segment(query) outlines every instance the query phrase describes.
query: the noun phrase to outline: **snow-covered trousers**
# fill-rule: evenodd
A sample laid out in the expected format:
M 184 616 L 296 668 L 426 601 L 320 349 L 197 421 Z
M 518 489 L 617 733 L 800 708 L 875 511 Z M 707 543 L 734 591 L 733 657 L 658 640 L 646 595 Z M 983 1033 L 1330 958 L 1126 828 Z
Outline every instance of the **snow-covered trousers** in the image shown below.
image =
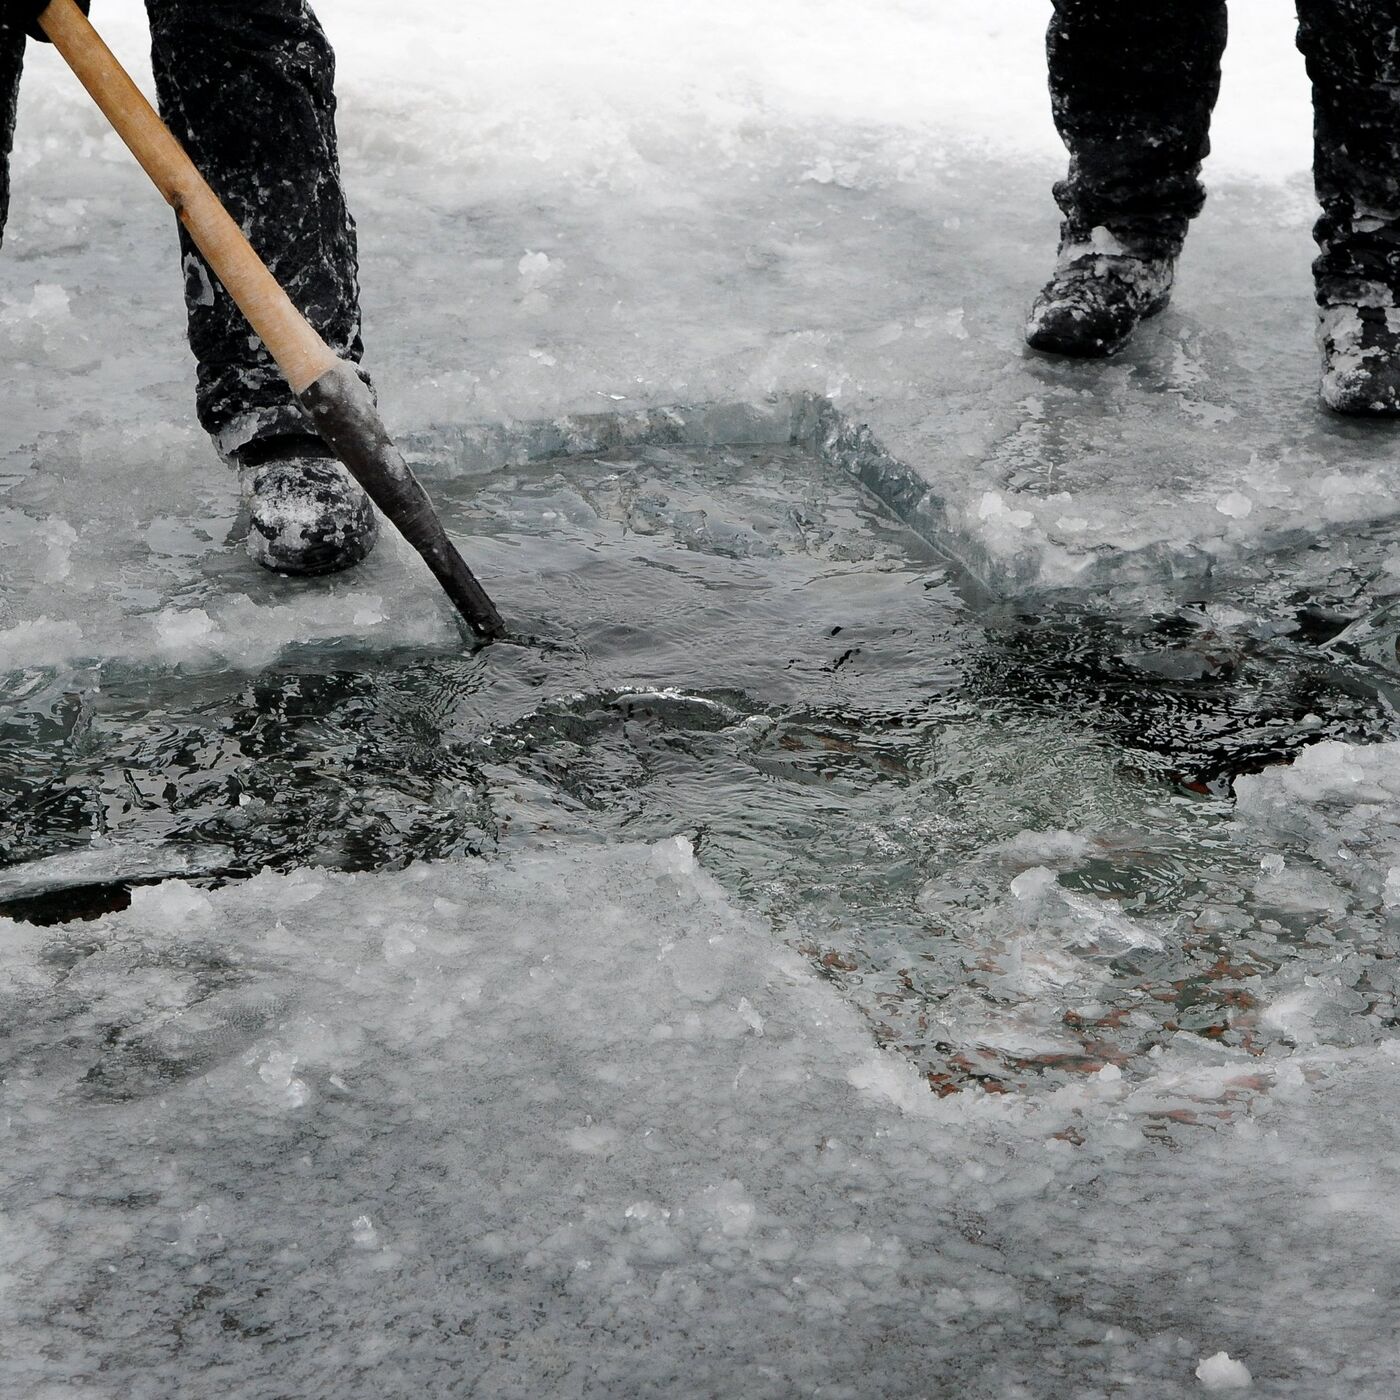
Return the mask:
M 306 0 L 146 0 L 151 29 L 154 76 L 162 116 L 297 305 L 336 352 L 358 364 L 362 351 L 355 228 L 342 193 L 335 129 L 334 58 L 326 38 Z M 255 439 L 308 431 L 307 422 L 270 357 L 181 228 L 179 233 L 191 345 L 197 362 L 197 407 L 200 421 L 226 457 Z M 0 23 L 0 237 L 9 198 L 8 162 L 25 37 Z
M 1054 188 L 1070 234 L 1101 225 L 1147 252 L 1175 253 L 1205 196 L 1200 177 L 1227 31 L 1226 0 L 1055 0 L 1047 42 L 1053 117 L 1070 154 L 1069 175 Z M 1297 0 L 1298 43 L 1312 81 L 1315 117 L 1314 177 L 1322 214 L 1314 230 L 1320 253 L 1314 264 L 1319 300 L 1353 300 L 1386 288 L 1400 303 L 1400 0 Z

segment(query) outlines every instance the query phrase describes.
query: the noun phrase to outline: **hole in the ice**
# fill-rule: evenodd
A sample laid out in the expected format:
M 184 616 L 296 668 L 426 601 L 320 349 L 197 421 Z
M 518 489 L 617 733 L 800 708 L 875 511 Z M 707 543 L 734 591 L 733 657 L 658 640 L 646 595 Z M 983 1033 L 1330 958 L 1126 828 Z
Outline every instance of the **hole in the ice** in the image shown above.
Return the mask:
M 357 872 L 508 849 L 543 832 L 644 840 L 691 833 L 710 872 L 767 917 L 947 1094 L 975 1084 L 996 1093 L 1129 1064 L 1176 1034 L 1259 1052 L 1282 1037 L 1256 1015 L 1270 980 L 1299 976 L 1352 915 L 1260 886 L 1259 852 L 1231 826 L 1230 783 L 1324 738 L 1368 739 L 1392 733 L 1391 711 L 1361 674 L 1317 647 L 1328 627 L 1300 622 L 1308 600 L 1275 579 L 1228 599 L 1117 618 L 1072 602 L 1009 613 L 970 607 L 948 562 L 811 446 L 783 441 L 714 448 L 645 442 L 434 482 L 449 528 L 499 542 L 510 569 L 497 591 L 554 646 L 461 650 L 346 640 L 288 649 L 270 666 L 222 672 L 124 666 L 12 676 L 0 722 L 0 914 L 42 922 L 98 917 L 124 906 L 134 885 L 172 875 L 211 882 L 310 865 Z M 167 1071 L 117 1047 L 93 1092 L 124 1094 Z M 174 1074 L 200 1062 L 169 1050 Z

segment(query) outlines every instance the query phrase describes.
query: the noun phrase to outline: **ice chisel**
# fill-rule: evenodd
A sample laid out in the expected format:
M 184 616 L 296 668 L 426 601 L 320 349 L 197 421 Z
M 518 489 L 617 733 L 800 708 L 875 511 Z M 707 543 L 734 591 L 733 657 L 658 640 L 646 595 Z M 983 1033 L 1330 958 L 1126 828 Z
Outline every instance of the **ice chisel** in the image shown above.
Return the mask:
M 327 444 L 383 513 L 418 552 L 479 639 L 486 642 L 506 635 L 505 625 L 493 603 L 446 534 L 427 495 L 387 433 L 368 390 L 351 365 L 337 357 L 296 308 L 160 118 L 73 0 L 52 0 L 38 17 L 40 26 L 179 217 L 206 260 L 265 345 Z

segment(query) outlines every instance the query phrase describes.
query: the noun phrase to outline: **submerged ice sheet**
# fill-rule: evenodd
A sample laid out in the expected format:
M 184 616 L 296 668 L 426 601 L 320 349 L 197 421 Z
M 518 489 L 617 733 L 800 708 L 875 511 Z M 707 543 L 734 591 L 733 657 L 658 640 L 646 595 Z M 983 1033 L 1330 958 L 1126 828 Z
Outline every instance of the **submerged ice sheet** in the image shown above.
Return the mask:
M 493 864 L 446 862 L 391 875 L 271 874 L 209 895 L 174 882 L 139 894 L 129 911 L 61 931 L 5 926 L 5 1229 L 0 1241 L 9 1393 L 168 1396 L 215 1375 L 228 1395 L 403 1396 L 443 1389 L 486 1395 L 660 1394 L 1064 1396 L 1117 1385 L 1168 1397 L 1197 1394 L 1197 1366 L 1221 1352 L 1247 1365 L 1264 1394 L 1383 1396 L 1394 1370 L 1374 1339 L 1394 1334 L 1395 1172 L 1384 1129 L 1399 1067 L 1394 1046 L 1250 1058 L 1170 1048 L 1131 1075 L 1109 1070 L 1041 1099 L 934 1098 L 904 1060 L 875 1052 L 856 1013 L 699 870 L 687 842 L 643 847 L 566 846 Z M 1188 1149 L 1143 1137 L 1145 1115 L 1209 1105 Z

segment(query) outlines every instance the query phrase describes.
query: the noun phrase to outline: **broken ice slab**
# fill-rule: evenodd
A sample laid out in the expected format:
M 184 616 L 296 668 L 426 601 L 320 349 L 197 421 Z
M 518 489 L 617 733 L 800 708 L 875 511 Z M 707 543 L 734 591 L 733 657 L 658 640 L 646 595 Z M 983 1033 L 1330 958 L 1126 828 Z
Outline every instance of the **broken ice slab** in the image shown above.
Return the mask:
M 403 434 L 401 444 L 415 468 L 442 479 L 562 458 L 646 447 L 701 447 L 794 445 L 812 437 L 814 398 L 805 395 L 773 396 L 758 402 L 726 402 L 668 406 L 612 412 L 567 414 L 549 419 L 516 423 L 454 423 Z
M 761 400 L 669 405 L 515 423 L 445 423 L 404 437 L 409 458 L 425 479 L 452 493 L 465 480 L 487 484 L 506 468 L 621 450 L 786 446 L 806 452 L 861 482 L 887 511 L 994 596 L 1018 596 L 1053 590 L 1083 591 L 1152 585 L 1194 595 L 1227 579 L 1289 573 L 1304 582 L 1363 555 L 1372 573 L 1390 548 L 1385 521 L 1396 514 L 1400 481 L 1376 462 L 1361 474 L 1318 470 L 1319 458 L 1301 449 L 1293 468 L 1254 463 L 1248 472 L 1215 478 L 1203 460 L 1190 469 L 1182 457 L 1157 478 L 1145 480 L 1130 437 L 1120 429 L 1121 462 L 1095 430 L 1116 416 L 1109 405 L 1086 405 L 1077 390 L 1051 427 L 1051 394 L 1024 407 L 1039 427 L 1031 434 L 1025 421 L 977 449 L 989 453 L 972 463 L 965 444 L 936 435 L 936 425 L 907 423 L 899 407 L 876 402 L 859 412 L 819 392 L 776 393 Z M 1164 460 L 1187 440 L 1168 425 L 1153 455 Z

